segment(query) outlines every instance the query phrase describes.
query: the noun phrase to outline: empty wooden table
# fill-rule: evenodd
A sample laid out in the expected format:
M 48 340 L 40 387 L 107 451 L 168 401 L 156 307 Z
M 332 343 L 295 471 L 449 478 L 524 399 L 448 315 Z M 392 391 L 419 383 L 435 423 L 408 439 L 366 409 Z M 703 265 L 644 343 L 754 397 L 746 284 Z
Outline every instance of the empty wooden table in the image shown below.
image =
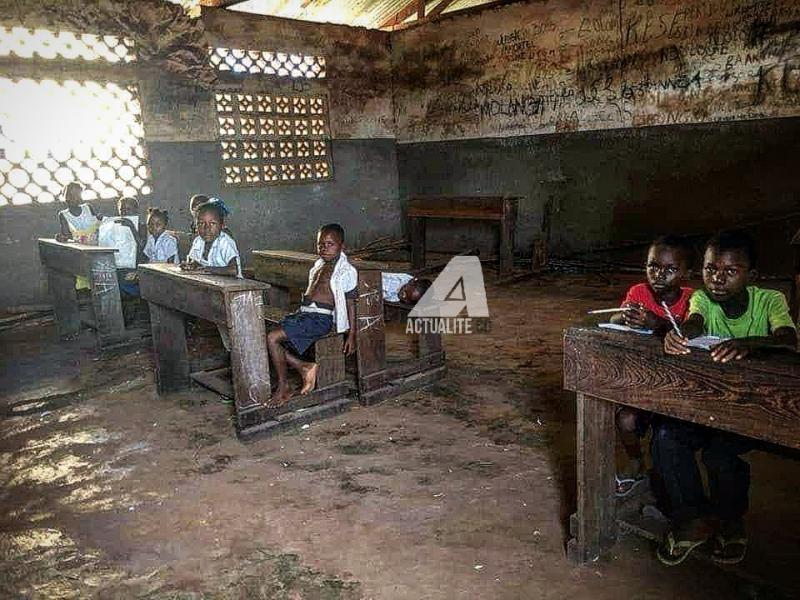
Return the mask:
M 141 297 L 149 302 L 156 364 L 157 386 L 160 394 L 186 389 L 191 385 L 184 319 L 186 313 L 215 323 L 227 329 L 230 335 L 231 368 L 238 431 L 259 422 L 265 418 L 271 392 L 262 294 L 270 285 L 252 280 L 183 272 L 177 265 L 163 264 L 140 265 L 139 272 Z
M 513 270 L 513 253 L 516 228 L 517 198 L 495 197 L 438 197 L 436 198 L 412 198 L 409 202 L 407 213 L 412 256 L 412 268 L 416 270 L 425 267 L 426 241 L 426 219 L 433 218 L 465 219 L 495 222 L 500 226 L 499 256 L 500 262 L 500 272 L 506 274 Z
M 617 536 L 615 505 L 615 405 L 622 404 L 794 448 L 800 450 L 800 355 L 789 353 L 772 353 L 725 364 L 713 363 L 708 352 L 697 350 L 686 356 L 665 355 L 661 339 L 633 334 L 606 331 L 595 328 L 571 328 L 564 335 L 564 388 L 577 392 L 577 493 L 578 498 L 576 526 L 568 546 L 568 555 L 576 562 L 590 561 L 614 544 Z
M 80 313 L 75 283 L 76 276 L 81 276 L 87 279 L 89 283 L 98 347 L 103 348 L 122 342 L 125 337 L 125 330 L 114 255 L 117 249 L 73 243 L 64 243 L 51 239 L 39 238 L 38 243 L 40 260 L 47 272 L 49 291 L 53 298 L 56 326 L 60 335 L 70 335 L 78 332 L 81 324 Z

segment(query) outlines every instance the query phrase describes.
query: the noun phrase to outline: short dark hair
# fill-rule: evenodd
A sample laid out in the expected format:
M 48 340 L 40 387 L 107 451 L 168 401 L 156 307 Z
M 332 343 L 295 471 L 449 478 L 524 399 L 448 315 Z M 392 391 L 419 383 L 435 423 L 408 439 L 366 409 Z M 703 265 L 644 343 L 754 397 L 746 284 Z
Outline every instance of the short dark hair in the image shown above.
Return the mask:
M 168 210 L 162 209 L 155 207 L 150 207 L 147 212 L 148 214 L 148 218 L 152 217 L 161 218 L 166 226 L 169 222 Z
M 344 242 L 345 238 L 345 232 L 343 228 L 340 224 L 336 223 L 332 223 L 322 226 L 319 230 L 319 235 L 331 234 L 335 235 L 339 240 L 340 242 Z
M 189 205 L 190 207 L 197 203 L 198 207 L 203 204 L 209 202 L 209 196 L 201 194 L 196 194 L 191 197 L 189 201 Z
M 414 282 L 416 286 L 419 290 L 421 295 L 424 295 L 432 285 L 432 281 L 426 278 L 416 279 L 415 277 Z
M 706 242 L 706 249 L 713 248 L 720 252 L 731 251 L 741 251 L 747 256 L 750 268 L 755 268 L 758 258 L 758 254 L 755 240 L 749 234 L 742 230 L 721 231 Z
M 218 217 L 220 223 L 224 223 L 225 213 L 224 209 L 219 204 L 214 202 L 209 201 L 204 203 L 197 207 L 196 214 L 199 217 L 202 213 L 211 211 L 215 213 Z
M 694 246 L 687 237 L 674 234 L 668 234 L 657 237 L 650 245 L 649 248 L 658 247 L 665 247 L 677 250 L 681 253 L 689 266 L 691 267 L 694 257 Z

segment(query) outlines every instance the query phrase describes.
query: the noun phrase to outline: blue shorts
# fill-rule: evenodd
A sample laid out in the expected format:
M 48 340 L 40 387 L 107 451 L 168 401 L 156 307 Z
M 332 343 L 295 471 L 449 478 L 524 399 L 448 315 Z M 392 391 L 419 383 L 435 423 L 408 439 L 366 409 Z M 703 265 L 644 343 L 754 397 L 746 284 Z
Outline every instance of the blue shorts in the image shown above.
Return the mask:
M 333 323 L 333 316 L 318 313 L 298 311 L 286 316 L 281 322 L 281 326 L 285 333 L 289 342 L 298 355 L 302 355 L 318 340 L 330 333 Z

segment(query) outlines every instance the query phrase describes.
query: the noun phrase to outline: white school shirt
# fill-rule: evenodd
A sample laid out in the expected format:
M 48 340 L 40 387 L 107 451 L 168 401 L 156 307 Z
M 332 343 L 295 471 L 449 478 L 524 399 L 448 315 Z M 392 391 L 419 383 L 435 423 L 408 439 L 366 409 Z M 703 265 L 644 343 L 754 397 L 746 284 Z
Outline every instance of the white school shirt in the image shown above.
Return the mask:
M 179 258 L 178 243 L 174 236 L 164 230 L 156 240 L 152 234 L 148 234 L 147 242 L 144 249 L 144 253 L 152 263 L 163 263 L 172 257 L 174 264 L 179 264 Z
M 413 279 L 413 275 L 402 273 L 382 273 L 382 283 L 384 300 L 392 302 L 399 302 L 400 300 L 398 294 L 401 287 Z
M 237 272 L 237 277 L 242 279 L 241 261 L 236 243 L 231 236 L 221 230 L 219 235 L 213 242 L 207 259 L 203 259 L 204 241 L 199 235 L 195 238 L 187 257 L 192 259 L 203 266 L 222 267 L 226 267 L 233 258 L 236 258 Z
M 331 275 L 330 285 L 334 298 L 334 317 L 337 333 L 341 333 L 349 330 L 349 322 L 345 294 L 351 291 L 357 287 L 358 281 L 357 271 L 349 262 L 344 252 L 341 252 Z M 325 261 L 320 257 L 309 271 L 309 286 L 310 286 L 316 274 L 322 267 Z
M 97 230 L 100 222 L 92 212 L 88 204 L 85 203 L 80 205 L 81 213 L 77 216 L 73 215 L 68 208 L 60 211 L 59 215 L 63 216 L 68 226 L 72 239 L 80 243 L 91 245 L 97 245 Z
M 117 219 L 123 218 L 128 219 L 133 223 L 134 227 L 138 229 L 139 220 L 138 216 L 116 217 L 105 217 L 102 222 L 98 230 L 98 244 L 102 246 L 116 248 L 118 251 L 114 253 L 116 265 L 117 269 L 135 269 L 137 265 L 137 248 L 136 240 L 130 228 L 125 225 L 116 222 Z

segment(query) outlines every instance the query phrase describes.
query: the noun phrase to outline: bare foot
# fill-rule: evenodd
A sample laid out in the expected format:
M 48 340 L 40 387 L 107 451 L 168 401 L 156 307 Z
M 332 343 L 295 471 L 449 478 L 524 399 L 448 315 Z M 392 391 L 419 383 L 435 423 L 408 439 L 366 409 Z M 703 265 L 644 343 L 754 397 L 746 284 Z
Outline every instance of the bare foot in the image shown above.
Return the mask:
M 289 401 L 291 391 L 287 383 L 280 383 L 267 403 L 267 408 L 276 409 L 282 407 Z
M 316 382 L 318 367 L 317 363 L 312 363 L 301 368 L 301 372 L 303 381 L 303 386 L 300 391 L 301 395 L 305 395 L 314 390 Z

